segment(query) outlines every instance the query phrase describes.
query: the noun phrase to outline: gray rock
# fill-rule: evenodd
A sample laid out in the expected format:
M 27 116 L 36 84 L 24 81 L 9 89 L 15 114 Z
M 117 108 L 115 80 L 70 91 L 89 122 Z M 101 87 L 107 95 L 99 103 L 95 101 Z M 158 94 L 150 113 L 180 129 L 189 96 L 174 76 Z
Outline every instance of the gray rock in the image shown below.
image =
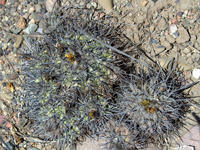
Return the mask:
M 15 47 L 14 46 L 13 53 L 17 53 L 18 49 L 19 48 Z
M 187 31 L 184 27 L 182 27 L 182 26 L 178 28 L 178 31 L 180 35 L 176 38 L 176 41 L 179 45 L 181 43 L 185 43 L 185 42 L 190 40 L 190 37 Z
M 39 17 L 37 12 L 33 12 L 32 16 L 35 22 L 39 22 L 41 19 L 41 17 Z
M 13 30 L 13 33 L 17 35 L 17 34 L 21 32 L 22 29 L 20 28 Z
M 165 30 L 168 26 L 168 25 L 165 19 L 163 18 L 162 17 L 158 24 L 158 29 L 161 30 Z
M 36 4 L 35 6 L 36 12 L 38 12 L 39 13 L 41 9 L 41 5 L 40 4 Z
M 42 19 L 39 23 L 39 28 L 47 28 L 47 23 L 43 20 Z
M 24 30 L 26 34 L 29 34 L 36 31 L 38 27 L 39 26 L 35 24 L 31 24 Z
M 0 15 L 3 15 L 4 14 L 4 10 L 0 9 Z
M 15 7 L 10 9 L 10 14 L 12 15 L 16 12 L 16 8 Z
M 172 36 L 174 37 L 172 38 L 177 38 L 179 36 L 179 32 L 177 31 L 175 32 L 174 32 Z
M 9 42 L 12 37 L 12 34 L 6 33 L 5 36 L 4 42 L 7 43 Z

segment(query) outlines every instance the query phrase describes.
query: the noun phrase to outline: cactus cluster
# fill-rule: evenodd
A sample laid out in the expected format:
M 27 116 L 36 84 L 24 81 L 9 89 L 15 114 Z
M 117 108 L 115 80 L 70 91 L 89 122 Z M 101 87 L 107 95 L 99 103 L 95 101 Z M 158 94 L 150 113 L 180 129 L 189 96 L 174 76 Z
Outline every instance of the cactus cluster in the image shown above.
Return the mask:
M 22 85 L 23 92 L 23 96 L 22 100 L 26 102 L 26 107 L 30 110 L 26 115 L 34 122 L 31 127 L 34 131 L 33 135 L 38 136 L 42 139 L 49 141 L 57 142 L 57 148 L 62 147 L 64 150 L 65 144 L 71 148 L 80 140 L 82 140 L 87 135 L 94 137 L 99 136 L 100 132 L 105 126 L 106 120 L 110 119 L 110 114 L 109 109 L 112 104 L 112 87 L 114 80 L 113 76 L 114 74 L 112 65 L 115 60 L 112 51 L 108 48 L 85 35 L 77 31 L 70 26 L 75 25 L 82 29 L 82 20 L 90 21 L 89 15 L 85 18 L 74 15 L 57 25 L 54 32 L 47 35 L 42 39 L 38 40 L 34 39 L 27 39 L 26 42 L 33 47 L 23 49 L 20 54 L 24 62 L 21 65 L 21 69 L 24 76 L 24 85 Z M 94 35 L 99 36 L 101 41 L 108 41 L 116 40 L 117 36 L 117 31 L 114 35 L 110 29 L 112 24 L 107 23 L 105 27 L 104 18 L 97 21 L 91 20 L 92 21 L 83 29 L 86 30 Z M 90 10 L 83 10 L 81 9 L 76 12 L 83 13 Z M 75 18 L 78 17 L 72 21 L 67 21 Z M 89 14 L 93 14 L 91 9 Z
M 71 149 L 79 141 L 83 140 L 86 136 L 93 137 L 102 137 L 108 139 L 110 145 L 104 146 L 112 146 L 112 142 L 117 142 L 126 149 L 131 148 L 140 148 L 151 142 L 158 143 L 162 146 L 169 143 L 168 140 L 180 135 L 178 129 L 185 125 L 185 113 L 190 111 L 190 100 L 189 96 L 184 94 L 184 90 L 195 84 L 193 84 L 183 87 L 177 75 L 177 69 L 173 68 L 169 71 L 167 71 L 157 65 L 148 68 L 138 61 L 134 62 L 140 65 L 139 72 L 135 68 L 136 64 L 124 66 L 134 61 L 122 55 L 115 53 L 106 45 L 114 46 L 118 49 L 125 46 L 120 38 L 120 26 L 115 28 L 111 22 L 109 17 L 95 18 L 98 16 L 97 11 L 80 8 L 69 7 L 65 6 L 53 13 L 55 19 L 50 22 L 52 31 L 39 40 L 33 39 L 27 39 L 28 49 L 23 49 L 21 54 L 23 61 L 21 65 L 21 70 L 24 77 L 24 83 L 22 86 L 22 91 L 21 100 L 23 100 L 28 111 L 27 115 L 32 122 L 31 127 L 34 131 L 32 135 L 55 144 L 57 149 L 65 149 L 66 146 Z M 106 44 L 100 43 L 90 37 L 92 36 Z M 87 32 L 90 36 L 83 33 Z M 123 63 L 120 66 L 119 62 Z M 117 73 L 115 68 L 118 68 Z
M 110 146 L 112 146 L 112 143 L 120 143 L 125 149 L 144 148 L 150 143 L 154 143 L 157 146 L 161 148 L 168 146 L 181 136 L 180 129 L 185 128 L 188 124 L 187 120 L 186 113 L 191 112 L 190 106 L 194 104 L 189 94 L 184 91 L 189 88 L 198 83 L 198 81 L 187 85 L 184 85 L 183 81 L 179 79 L 183 77 L 179 75 L 180 71 L 176 68 L 170 68 L 171 70 L 166 70 L 158 66 L 154 66 L 154 71 L 141 66 L 139 71 L 135 70 L 133 74 L 126 75 L 126 79 L 122 74 L 120 84 L 121 92 L 116 95 L 118 95 L 116 100 L 118 105 L 115 107 L 115 111 L 118 112 L 116 115 L 117 120 L 113 120 L 109 123 L 110 127 L 104 132 L 109 133 L 106 139 L 113 139 Z

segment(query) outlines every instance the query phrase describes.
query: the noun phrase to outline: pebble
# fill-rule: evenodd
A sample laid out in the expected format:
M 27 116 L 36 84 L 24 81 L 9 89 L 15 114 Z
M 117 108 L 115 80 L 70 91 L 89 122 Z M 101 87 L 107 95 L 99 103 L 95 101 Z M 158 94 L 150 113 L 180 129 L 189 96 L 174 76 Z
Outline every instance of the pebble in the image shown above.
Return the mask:
M 105 10 L 107 12 L 109 12 L 113 7 L 113 0 L 100 0 L 99 3 Z
M 52 12 L 54 5 L 56 2 L 56 0 L 46 0 L 45 7 L 46 5 L 46 9 L 48 12 Z
M 166 20 L 163 18 L 161 18 L 160 22 L 159 20 L 158 26 L 157 26 L 159 30 L 165 30 L 167 27 L 168 26 Z
M 180 20 L 182 18 L 183 12 L 179 11 L 177 14 L 177 16 Z
M 42 8 L 40 4 L 36 4 L 35 7 L 35 11 L 39 13 L 40 11 L 41 13 L 41 8 Z
M 44 15 L 46 13 L 46 9 L 42 8 L 41 7 L 40 12 Z
M 23 36 L 22 35 L 18 35 L 20 36 L 17 36 L 17 38 L 15 42 L 15 47 L 18 48 L 19 48 L 23 40 Z
M 169 27 L 172 34 L 176 32 L 178 29 L 176 25 L 175 24 L 171 24 Z
M 13 36 L 11 35 L 13 34 L 6 33 L 5 36 L 4 42 L 7 43 L 8 43 Z
M 194 69 L 192 73 L 194 78 L 199 79 L 200 75 L 200 69 Z
M 37 14 L 39 13 L 34 12 L 32 15 L 32 16 L 35 21 L 35 22 L 39 22 L 41 19 L 41 17 Z
M 10 9 L 10 14 L 13 15 L 16 11 L 17 9 L 14 7 Z
M 18 21 L 16 25 L 17 28 L 25 29 L 26 27 L 26 22 L 25 18 L 21 17 Z
M 35 7 L 33 6 L 32 5 L 29 9 L 29 13 L 33 13 L 35 11 Z
M 18 34 L 23 30 L 20 28 L 13 30 L 13 33 L 17 35 Z
M 149 2 L 146 0 L 144 1 L 142 1 L 142 6 L 145 7 Z
M 173 18 L 171 22 L 173 24 L 178 24 L 178 20 L 175 18 Z
M 171 43 L 174 43 L 175 42 L 175 38 L 171 37 L 170 35 L 166 35 L 167 42 L 168 40 L 170 44 Z
M 0 62 L 0 64 L 4 65 L 5 63 L 5 61 L 1 59 Z
M 179 32 L 177 31 L 173 33 L 173 37 L 176 38 L 179 36 Z
M 33 24 L 31 23 L 35 24 L 35 20 L 33 18 L 29 21 L 28 25 Z
M 180 34 L 176 39 L 176 41 L 178 44 L 187 42 L 188 40 L 189 42 L 190 37 L 187 31 L 184 27 L 180 26 L 178 29 L 179 34 Z
M 38 27 L 39 26 L 35 24 L 31 24 L 24 30 L 26 34 L 29 34 L 36 31 Z

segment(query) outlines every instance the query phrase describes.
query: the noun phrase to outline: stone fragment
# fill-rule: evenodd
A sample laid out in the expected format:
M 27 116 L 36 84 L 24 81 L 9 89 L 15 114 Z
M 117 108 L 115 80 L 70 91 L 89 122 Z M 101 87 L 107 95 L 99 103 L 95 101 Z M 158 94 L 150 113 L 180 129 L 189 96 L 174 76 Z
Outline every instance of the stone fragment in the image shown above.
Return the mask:
M 40 4 L 36 4 L 35 7 L 35 11 L 39 13 L 40 11 L 41 13 L 41 5 Z
M 55 6 L 56 0 L 46 0 L 45 7 L 46 5 L 46 9 L 48 12 L 52 12 L 53 11 L 53 7 L 55 7 L 54 4 Z
M 175 24 L 171 24 L 169 27 L 172 34 L 176 32 L 178 29 L 176 25 Z
M 175 42 L 175 39 L 169 35 L 166 35 L 167 42 L 168 40 L 171 44 Z
M 161 42 L 161 46 L 162 45 L 167 49 L 165 50 L 169 50 L 173 47 L 172 46 L 169 41 L 165 40 Z
M 187 31 L 184 27 L 183 28 L 182 26 L 178 28 L 178 31 L 180 35 L 176 38 L 176 41 L 178 44 L 187 42 L 188 40 L 189 42 L 190 37 Z
M 29 13 L 33 13 L 35 11 L 35 7 L 33 6 L 32 5 L 29 9 Z
M 113 7 L 113 0 L 100 0 L 99 3 L 105 10 L 107 12 L 109 12 Z
M 6 33 L 5 36 L 4 42 L 7 43 L 9 42 L 12 37 L 12 34 Z
M 29 34 L 36 31 L 38 27 L 39 26 L 35 24 L 31 24 L 24 30 L 26 34 Z
M 22 29 L 20 28 L 13 30 L 13 33 L 16 34 L 20 33 Z
M 35 24 L 35 20 L 33 18 L 29 21 L 28 25 L 33 24 Z
M 166 29 L 168 25 L 165 19 L 163 18 L 162 17 L 158 24 L 158 29 L 161 30 L 165 30 Z
M 17 28 L 25 29 L 26 27 L 26 22 L 24 18 L 22 16 L 18 21 L 16 25 Z
M 173 18 L 171 22 L 173 24 L 178 24 L 178 20 L 175 18 Z
M 37 14 L 39 13 L 34 12 L 32 15 L 33 18 L 35 22 L 39 22 L 41 19 L 41 17 Z
M 199 79 L 200 75 L 200 69 L 194 69 L 192 73 L 194 78 Z
M 15 47 L 19 48 L 23 40 L 23 36 L 22 35 L 18 35 L 20 36 L 17 36 L 17 38 L 15 42 Z
M 177 14 L 177 16 L 180 20 L 182 18 L 183 12 L 179 11 Z
M 21 130 L 26 124 L 27 124 L 28 120 L 27 118 L 23 117 L 21 117 L 18 122 L 18 125 Z
M 142 6 L 145 7 L 149 2 L 146 0 L 144 1 L 142 1 Z

